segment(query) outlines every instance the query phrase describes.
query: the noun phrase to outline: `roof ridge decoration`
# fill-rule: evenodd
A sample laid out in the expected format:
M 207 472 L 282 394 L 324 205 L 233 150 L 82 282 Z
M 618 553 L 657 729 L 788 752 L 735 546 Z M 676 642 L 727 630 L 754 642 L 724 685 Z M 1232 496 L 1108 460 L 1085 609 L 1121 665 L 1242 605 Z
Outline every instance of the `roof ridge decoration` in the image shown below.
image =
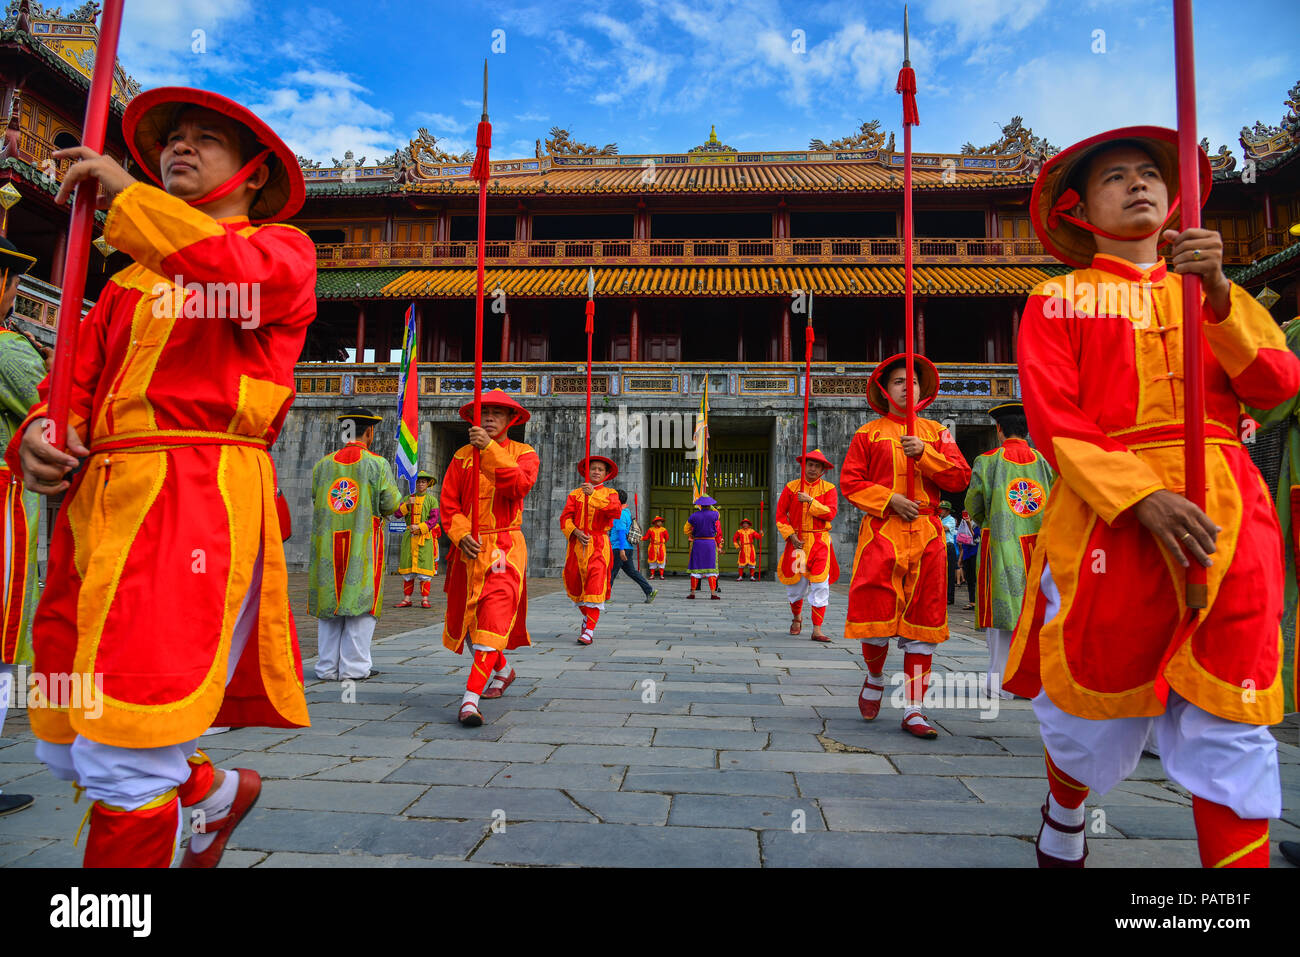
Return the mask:
M 1021 116 L 1013 116 L 1009 123 L 1001 127 L 1001 136 L 997 141 L 984 147 L 978 148 L 968 141 L 961 148 L 961 155 L 999 155 L 1022 153 L 1033 155 L 1041 161 L 1059 152 L 1059 148 L 1042 137 L 1035 136 L 1031 128 L 1025 127 Z
M 711 129 L 709 137 L 707 141 L 690 149 L 689 153 L 737 153 L 738 151 L 732 146 L 722 143 L 717 137 L 715 125 L 711 125 Z
M 885 135 L 879 130 L 880 122 L 877 118 L 870 121 L 864 121 L 857 132 L 848 136 L 833 140 L 829 145 L 819 138 L 810 139 L 808 149 L 812 151 L 822 152 L 838 150 L 877 150 L 885 146 Z M 889 133 L 887 151 L 894 152 L 894 132 Z
M 1239 138 L 1247 161 L 1257 161 L 1276 157 L 1300 146 L 1300 82 L 1297 82 L 1288 92 L 1284 105 L 1288 108 L 1279 126 L 1271 126 L 1257 120 L 1253 127 L 1243 126 Z
M 1212 173 L 1225 172 L 1230 172 L 1235 169 L 1236 160 L 1225 143 L 1221 145 L 1217 154 L 1211 152 L 1209 137 L 1203 137 L 1200 141 L 1199 146 L 1208 156 Z
M 619 152 L 617 143 L 609 143 L 600 148 L 571 139 L 569 130 L 553 125 L 545 143 L 545 151 L 548 155 L 579 156 L 616 156 Z M 542 154 L 540 140 L 537 140 L 536 157 L 540 158 Z
M 93 72 L 99 37 L 98 20 L 101 6 L 94 0 L 89 0 L 65 15 L 60 7 L 47 8 L 35 0 L 9 0 L 0 29 L 17 31 L 16 36 L 23 43 L 21 35 L 25 34 L 28 45 L 45 49 L 84 78 L 88 86 Z M 123 105 L 141 91 L 139 83 L 123 69 L 119 60 L 113 67 L 114 100 Z

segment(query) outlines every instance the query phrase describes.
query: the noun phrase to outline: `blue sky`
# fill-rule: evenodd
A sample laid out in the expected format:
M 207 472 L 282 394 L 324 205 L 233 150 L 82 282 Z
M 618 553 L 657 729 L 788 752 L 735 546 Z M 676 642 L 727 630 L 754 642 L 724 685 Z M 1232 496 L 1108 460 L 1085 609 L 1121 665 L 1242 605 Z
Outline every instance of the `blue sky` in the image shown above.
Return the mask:
M 721 140 L 741 150 L 805 147 L 811 136 L 831 140 L 877 117 L 886 131 L 899 130 L 900 98 L 892 91 L 902 55 L 902 3 L 685 0 L 461 3 L 372 0 L 331 5 L 256 0 L 127 0 L 120 60 L 145 87 L 176 83 L 213 89 L 254 107 L 299 153 L 327 162 L 350 148 L 373 163 L 426 127 L 450 151 L 471 148 L 480 107 L 482 59 L 490 60 L 494 157 L 532 156 L 534 141 L 558 124 L 586 143 L 618 142 L 621 153 L 684 151 L 704 141 L 713 123 Z M 916 150 L 956 153 L 965 141 L 986 146 L 1013 114 L 1059 147 L 1110 127 L 1139 123 L 1174 125 L 1171 4 L 1166 0 L 922 0 L 911 4 L 911 54 L 920 85 Z M 1238 132 L 1244 124 L 1280 122 L 1285 92 L 1300 79 L 1300 5 L 1293 0 L 1201 0 L 1196 5 L 1199 126 L 1214 151 L 1225 142 L 1240 159 Z

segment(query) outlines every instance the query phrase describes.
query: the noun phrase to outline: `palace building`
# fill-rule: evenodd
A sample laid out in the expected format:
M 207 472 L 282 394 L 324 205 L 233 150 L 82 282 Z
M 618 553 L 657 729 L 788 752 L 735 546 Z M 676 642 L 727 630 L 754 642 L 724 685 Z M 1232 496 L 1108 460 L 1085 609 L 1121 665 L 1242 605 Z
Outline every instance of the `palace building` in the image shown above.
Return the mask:
M 872 121 L 839 140 L 738 152 L 716 134 L 684 151 L 634 156 L 583 144 L 559 128 L 538 139 L 534 157 L 494 159 L 488 197 L 483 385 L 515 394 L 534 415 L 521 438 L 538 448 L 544 467 L 525 514 L 532 574 L 557 574 L 565 553 L 557 521 L 584 445 L 587 271 L 596 281 L 593 450 L 619 461 L 618 485 L 639 496 L 641 521 L 662 513 L 670 530 L 669 569 L 685 567 L 681 526 L 690 509 L 691 436 L 707 380 L 709 397 L 709 487 L 721 506 L 728 541 L 742 516 L 764 520 L 763 564 L 773 566 L 771 508 L 783 484 L 795 476 L 803 407 L 804 334 L 810 301 L 815 332 L 809 442 L 840 462 L 855 429 L 873 415 L 864 398 L 866 380 L 879 359 L 903 350 L 902 154 L 888 125 Z M 418 321 L 421 465 L 440 475 L 466 434 L 456 411 L 473 393 L 477 183 L 469 178 L 471 156 L 450 156 L 423 129 L 406 147 L 379 163 L 347 155 L 329 166 L 303 161 L 308 201 L 294 222 L 317 243 L 319 311 L 297 371 L 298 396 L 273 455 L 299 529 L 286 547 L 291 568 L 305 564 L 311 465 L 334 445 L 335 416 L 348 405 L 367 404 L 386 416 L 375 451 L 394 457 L 398 369 L 406 309 L 414 304 Z M 1067 272 L 1034 239 L 1026 207 L 1037 170 L 1052 148 L 1015 116 L 995 143 L 914 156 L 917 348 L 939 364 L 943 392 L 926 416 L 948 421 L 968 459 L 994 444 L 987 408 L 1019 395 L 1015 342 L 1024 297 L 1041 280 Z M 0 166 L 0 201 L 9 188 L 22 198 L 8 212 L 8 234 L 41 262 L 23 282 L 19 311 L 45 337 L 51 336 L 68 214 L 54 207 L 46 157 L 63 142 L 77 142 L 94 36 L 92 3 L 68 17 L 41 17 L 38 3 L 12 2 L 0 39 L 0 70 L 10 122 Z M 1204 222 L 1224 235 L 1229 276 L 1260 297 L 1281 323 L 1300 310 L 1300 144 L 1299 83 L 1287 95 L 1280 125 L 1242 128 L 1240 164 L 1225 145 L 1211 157 L 1215 180 Z M 126 258 L 101 244 L 100 277 L 87 285 L 89 299 Z M 856 536 L 856 511 L 843 501 L 836 536 L 847 546 Z M 110 117 L 109 152 L 120 157 L 120 102 Z M 116 89 L 129 98 L 135 85 L 122 73 Z

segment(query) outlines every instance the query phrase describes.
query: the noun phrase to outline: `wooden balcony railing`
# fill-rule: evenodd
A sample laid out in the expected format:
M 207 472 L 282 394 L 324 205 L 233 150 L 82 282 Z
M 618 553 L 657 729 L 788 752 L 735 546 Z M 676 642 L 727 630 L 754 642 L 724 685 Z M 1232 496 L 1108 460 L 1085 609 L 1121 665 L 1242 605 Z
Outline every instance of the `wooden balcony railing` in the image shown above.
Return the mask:
M 18 157 L 40 169 L 44 169 L 45 162 L 58 147 L 26 129 L 20 129 L 19 136 Z M 67 158 L 54 163 L 57 174 L 57 178 L 61 179 L 71 162 Z
M 486 264 L 493 267 L 587 265 L 741 265 L 896 264 L 903 256 L 903 240 L 895 237 L 872 238 L 724 239 L 650 239 L 520 240 L 486 242 Z M 477 251 L 474 242 L 396 243 L 376 242 L 353 244 L 317 244 L 317 261 L 320 268 L 379 266 L 473 266 Z M 1020 239 L 959 237 L 916 239 L 913 246 L 917 263 L 934 265 L 1051 263 L 1055 261 L 1035 239 Z

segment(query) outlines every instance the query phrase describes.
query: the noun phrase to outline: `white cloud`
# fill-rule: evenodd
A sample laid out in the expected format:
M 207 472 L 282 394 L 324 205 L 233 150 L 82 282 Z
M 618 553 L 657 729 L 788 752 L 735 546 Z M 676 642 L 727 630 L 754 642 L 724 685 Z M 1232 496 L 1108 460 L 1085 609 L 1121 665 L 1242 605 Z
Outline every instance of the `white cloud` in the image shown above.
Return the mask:
M 434 132 L 461 133 L 468 129 L 470 125 L 468 121 L 458 120 L 446 114 L 420 111 L 414 114 L 414 119 L 417 123 L 431 128 Z
M 1046 8 L 1048 0 L 929 0 L 920 8 L 929 22 L 953 28 L 956 33 L 956 43 L 960 47 L 1009 30 L 1017 33 L 1033 22 Z

